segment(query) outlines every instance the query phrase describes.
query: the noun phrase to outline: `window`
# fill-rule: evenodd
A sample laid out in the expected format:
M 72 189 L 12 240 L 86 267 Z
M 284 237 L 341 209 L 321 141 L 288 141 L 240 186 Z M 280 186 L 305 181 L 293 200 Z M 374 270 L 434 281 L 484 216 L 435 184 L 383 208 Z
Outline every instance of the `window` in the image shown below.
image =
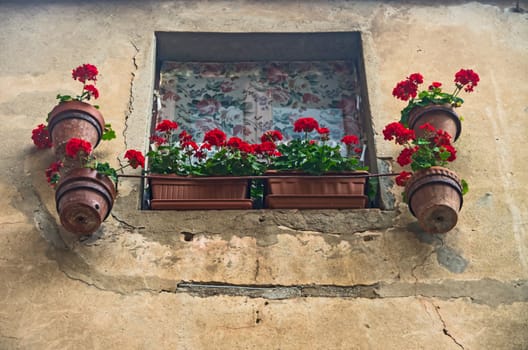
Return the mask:
M 157 105 L 152 122 L 152 128 L 163 119 L 170 119 L 178 122 L 182 129 L 191 133 L 197 141 L 201 139 L 205 131 L 218 127 L 231 136 L 236 136 L 255 143 L 263 132 L 270 129 L 279 129 L 287 138 L 293 136 L 292 122 L 302 116 L 313 116 L 324 126 L 330 128 L 332 139 L 338 141 L 345 134 L 356 134 L 366 146 L 365 163 L 373 173 L 377 170 L 372 128 L 368 102 L 360 32 L 304 33 L 189 33 L 157 32 L 156 75 Z

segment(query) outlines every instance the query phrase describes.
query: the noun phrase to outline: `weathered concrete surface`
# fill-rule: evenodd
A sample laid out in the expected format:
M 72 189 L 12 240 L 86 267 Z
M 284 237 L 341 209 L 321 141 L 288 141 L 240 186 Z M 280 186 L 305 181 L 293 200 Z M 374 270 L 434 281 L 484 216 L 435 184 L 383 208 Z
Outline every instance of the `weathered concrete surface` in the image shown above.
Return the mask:
M 88 4 L 53 2 L 0 2 L 0 119 L 6 121 L 0 131 L 0 209 L 0 349 L 143 349 L 147 348 L 208 349 L 314 348 L 369 349 L 528 349 L 528 202 L 525 188 L 528 181 L 528 152 L 524 149 L 527 132 L 528 20 L 526 13 L 511 12 L 514 2 L 450 2 L 442 6 L 425 3 L 336 1 L 214 1 L 92 2 Z M 251 32 L 362 31 L 370 105 L 376 132 L 397 117 L 402 104 L 390 95 L 393 85 L 410 73 L 420 71 L 428 81 L 437 80 L 448 86 L 458 68 L 473 68 L 481 75 L 481 83 L 459 111 L 465 117 L 455 170 L 471 183 L 457 227 L 445 235 L 430 236 L 420 231 L 396 190 L 394 211 L 138 212 L 138 181 L 122 181 L 115 210 L 95 237 L 81 242 L 58 226 L 53 195 L 42 174 L 53 158 L 50 152 L 34 151 L 29 138 L 32 127 L 43 121 L 59 93 L 75 93 L 78 85 L 69 78 L 69 70 L 81 63 L 94 63 L 100 68 L 101 111 L 118 132 L 118 140 L 99 146 L 98 156 L 116 164 L 126 148 L 145 149 L 154 73 L 154 35 L 154 30 Z M 376 135 L 379 157 L 392 158 L 398 150 Z

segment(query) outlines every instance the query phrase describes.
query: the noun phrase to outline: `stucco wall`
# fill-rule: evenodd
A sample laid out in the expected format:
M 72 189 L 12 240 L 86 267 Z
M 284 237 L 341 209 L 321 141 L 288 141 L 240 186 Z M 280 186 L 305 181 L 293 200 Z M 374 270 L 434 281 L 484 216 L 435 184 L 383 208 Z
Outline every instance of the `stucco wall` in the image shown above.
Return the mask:
M 528 349 L 528 204 L 525 187 L 528 182 L 527 124 L 528 15 L 510 10 L 514 2 L 466 2 L 438 5 L 427 2 L 289 1 L 97 1 L 89 3 L 51 2 L 0 2 L 0 115 L 5 127 L 1 128 L 0 208 L 0 319 L 0 349 L 113 348 L 226 348 L 491 349 Z M 126 148 L 145 149 L 154 77 L 154 31 L 273 32 L 361 31 L 370 105 L 379 157 L 396 157 L 398 150 L 380 135 L 383 125 L 397 119 L 403 103 L 390 96 L 394 84 L 413 72 L 422 72 L 427 82 L 435 80 L 450 84 L 457 69 L 470 67 L 479 73 L 482 81 L 458 111 L 464 116 L 462 135 L 457 142 L 458 158 L 452 167 L 471 184 L 456 228 L 446 234 L 433 236 L 421 232 L 395 187 L 396 209 L 392 211 L 320 211 L 182 212 L 176 213 L 138 212 L 138 180 L 121 181 L 115 210 L 94 238 L 81 242 L 58 225 L 53 194 L 42 173 L 53 158 L 50 151 L 36 151 L 30 140 L 31 129 L 42 121 L 54 105 L 56 93 L 76 92 L 77 84 L 70 79 L 70 69 L 85 62 L 99 67 L 100 110 L 118 132 L 118 138 L 97 148 L 98 156 L 117 165 Z

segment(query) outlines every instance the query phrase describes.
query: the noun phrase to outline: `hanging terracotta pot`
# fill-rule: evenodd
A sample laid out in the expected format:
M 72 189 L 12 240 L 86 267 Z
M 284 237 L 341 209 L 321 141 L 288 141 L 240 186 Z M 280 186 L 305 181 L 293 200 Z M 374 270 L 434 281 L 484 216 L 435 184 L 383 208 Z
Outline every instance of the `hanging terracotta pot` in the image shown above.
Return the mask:
M 461 132 L 461 123 L 458 115 L 450 104 L 437 105 L 433 104 L 423 107 L 415 107 L 409 112 L 408 127 L 414 131 L 417 137 L 423 137 L 425 132 L 419 127 L 428 122 L 437 129 L 441 129 L 447 132 L 452 136 L 454 140 L 458 139 Z
M 84 168 L 77 168 L 72 170 L 65 176 L 60 181 L 57 187 L 55 196 L 56 200 L 56 206 L 61 222 L 65 229 L 80 236 L 93 234 L 96 231 L 111 212 L 116 194 L 116 190 L 113 182 L 107 176 L 103 175 L 92 169 Z
M 59 158 L 64 158 L 65 154 L 65 144 L 72 138 L 79 138 L 91 142 L 93 149 L 97 146 L 101 139 L 105 126 L 105 122 L 101 113 L 94 107 L 87 103 L 76 101 L 60 102 L 50 113 L 48 119 L 48 127 L 55 152 Z
M 461 182 L 457 174 L 446 168 L 434 166 L 428 169 L 416 172 L 407 183 L 405 192 L 408 205 L 411 212 L 417 219 L 422 228 L 427 232 L 432 233 L 444 233 L 449 231 L 456 225 L 458 218 L 458 213 L 461 208 L 463 203 Z
M 182 210 L 199 209 L 251 209 L 253 205 L 252 200 L 248 198 L 249 179 L 242 179 L 219 177 L 210 177 L 206 178 L 178 176 L 174 175 L 155 175 L 149 180 L 152 197 L 151 202 L 151 209 L 178 209 Z
M 277 173 L 269 172 L 266 174 L 289 175 L 285 177 L 270 178 L 266 180 L 267 184 L 265 203 L 267 208 L 280 209 L 352 209 L 365 208 L 367 201 L 367 196 L 364 195 L 367 176 L 368 172 L 359 171 L 346 174 L 341 174 L 337 173 L 320 176 L 316 176 L 300 173 L 291 172 Z M 354 175 L 357 177 L 347 176 L 347 175 Z

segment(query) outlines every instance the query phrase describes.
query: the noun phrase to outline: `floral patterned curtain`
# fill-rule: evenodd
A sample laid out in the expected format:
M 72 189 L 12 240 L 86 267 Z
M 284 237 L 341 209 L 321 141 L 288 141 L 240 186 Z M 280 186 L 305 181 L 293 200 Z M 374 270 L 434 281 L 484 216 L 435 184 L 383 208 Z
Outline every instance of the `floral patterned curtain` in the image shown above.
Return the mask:
M 318 120 L 321 126 L 330 128 L 331 139 L 338 141 L 344 134 L 353 134 L 361 137 L 361 126 L 359 120 L 359 87 L 356 67 L 353 62 L 339 61 L 297 62 L 243 62 L 233 63 L 173 62 L 165 61 L 161 69 L 160 91 L 161 107 L 157 114 L 157 120 L 170 119 L 179 123 L 182 130 L 186 130 L 193 135 L 197 141 L 201 141 L 205 132 L 214 128 L 220 128 L 230 136 L 236 136 L 251 142 L 258 142 L 261 134 L 270 129 L 280 130 L 288 139 L 296 136 L 293 131 L 293 123 L 297 118 L 309 116 Z

